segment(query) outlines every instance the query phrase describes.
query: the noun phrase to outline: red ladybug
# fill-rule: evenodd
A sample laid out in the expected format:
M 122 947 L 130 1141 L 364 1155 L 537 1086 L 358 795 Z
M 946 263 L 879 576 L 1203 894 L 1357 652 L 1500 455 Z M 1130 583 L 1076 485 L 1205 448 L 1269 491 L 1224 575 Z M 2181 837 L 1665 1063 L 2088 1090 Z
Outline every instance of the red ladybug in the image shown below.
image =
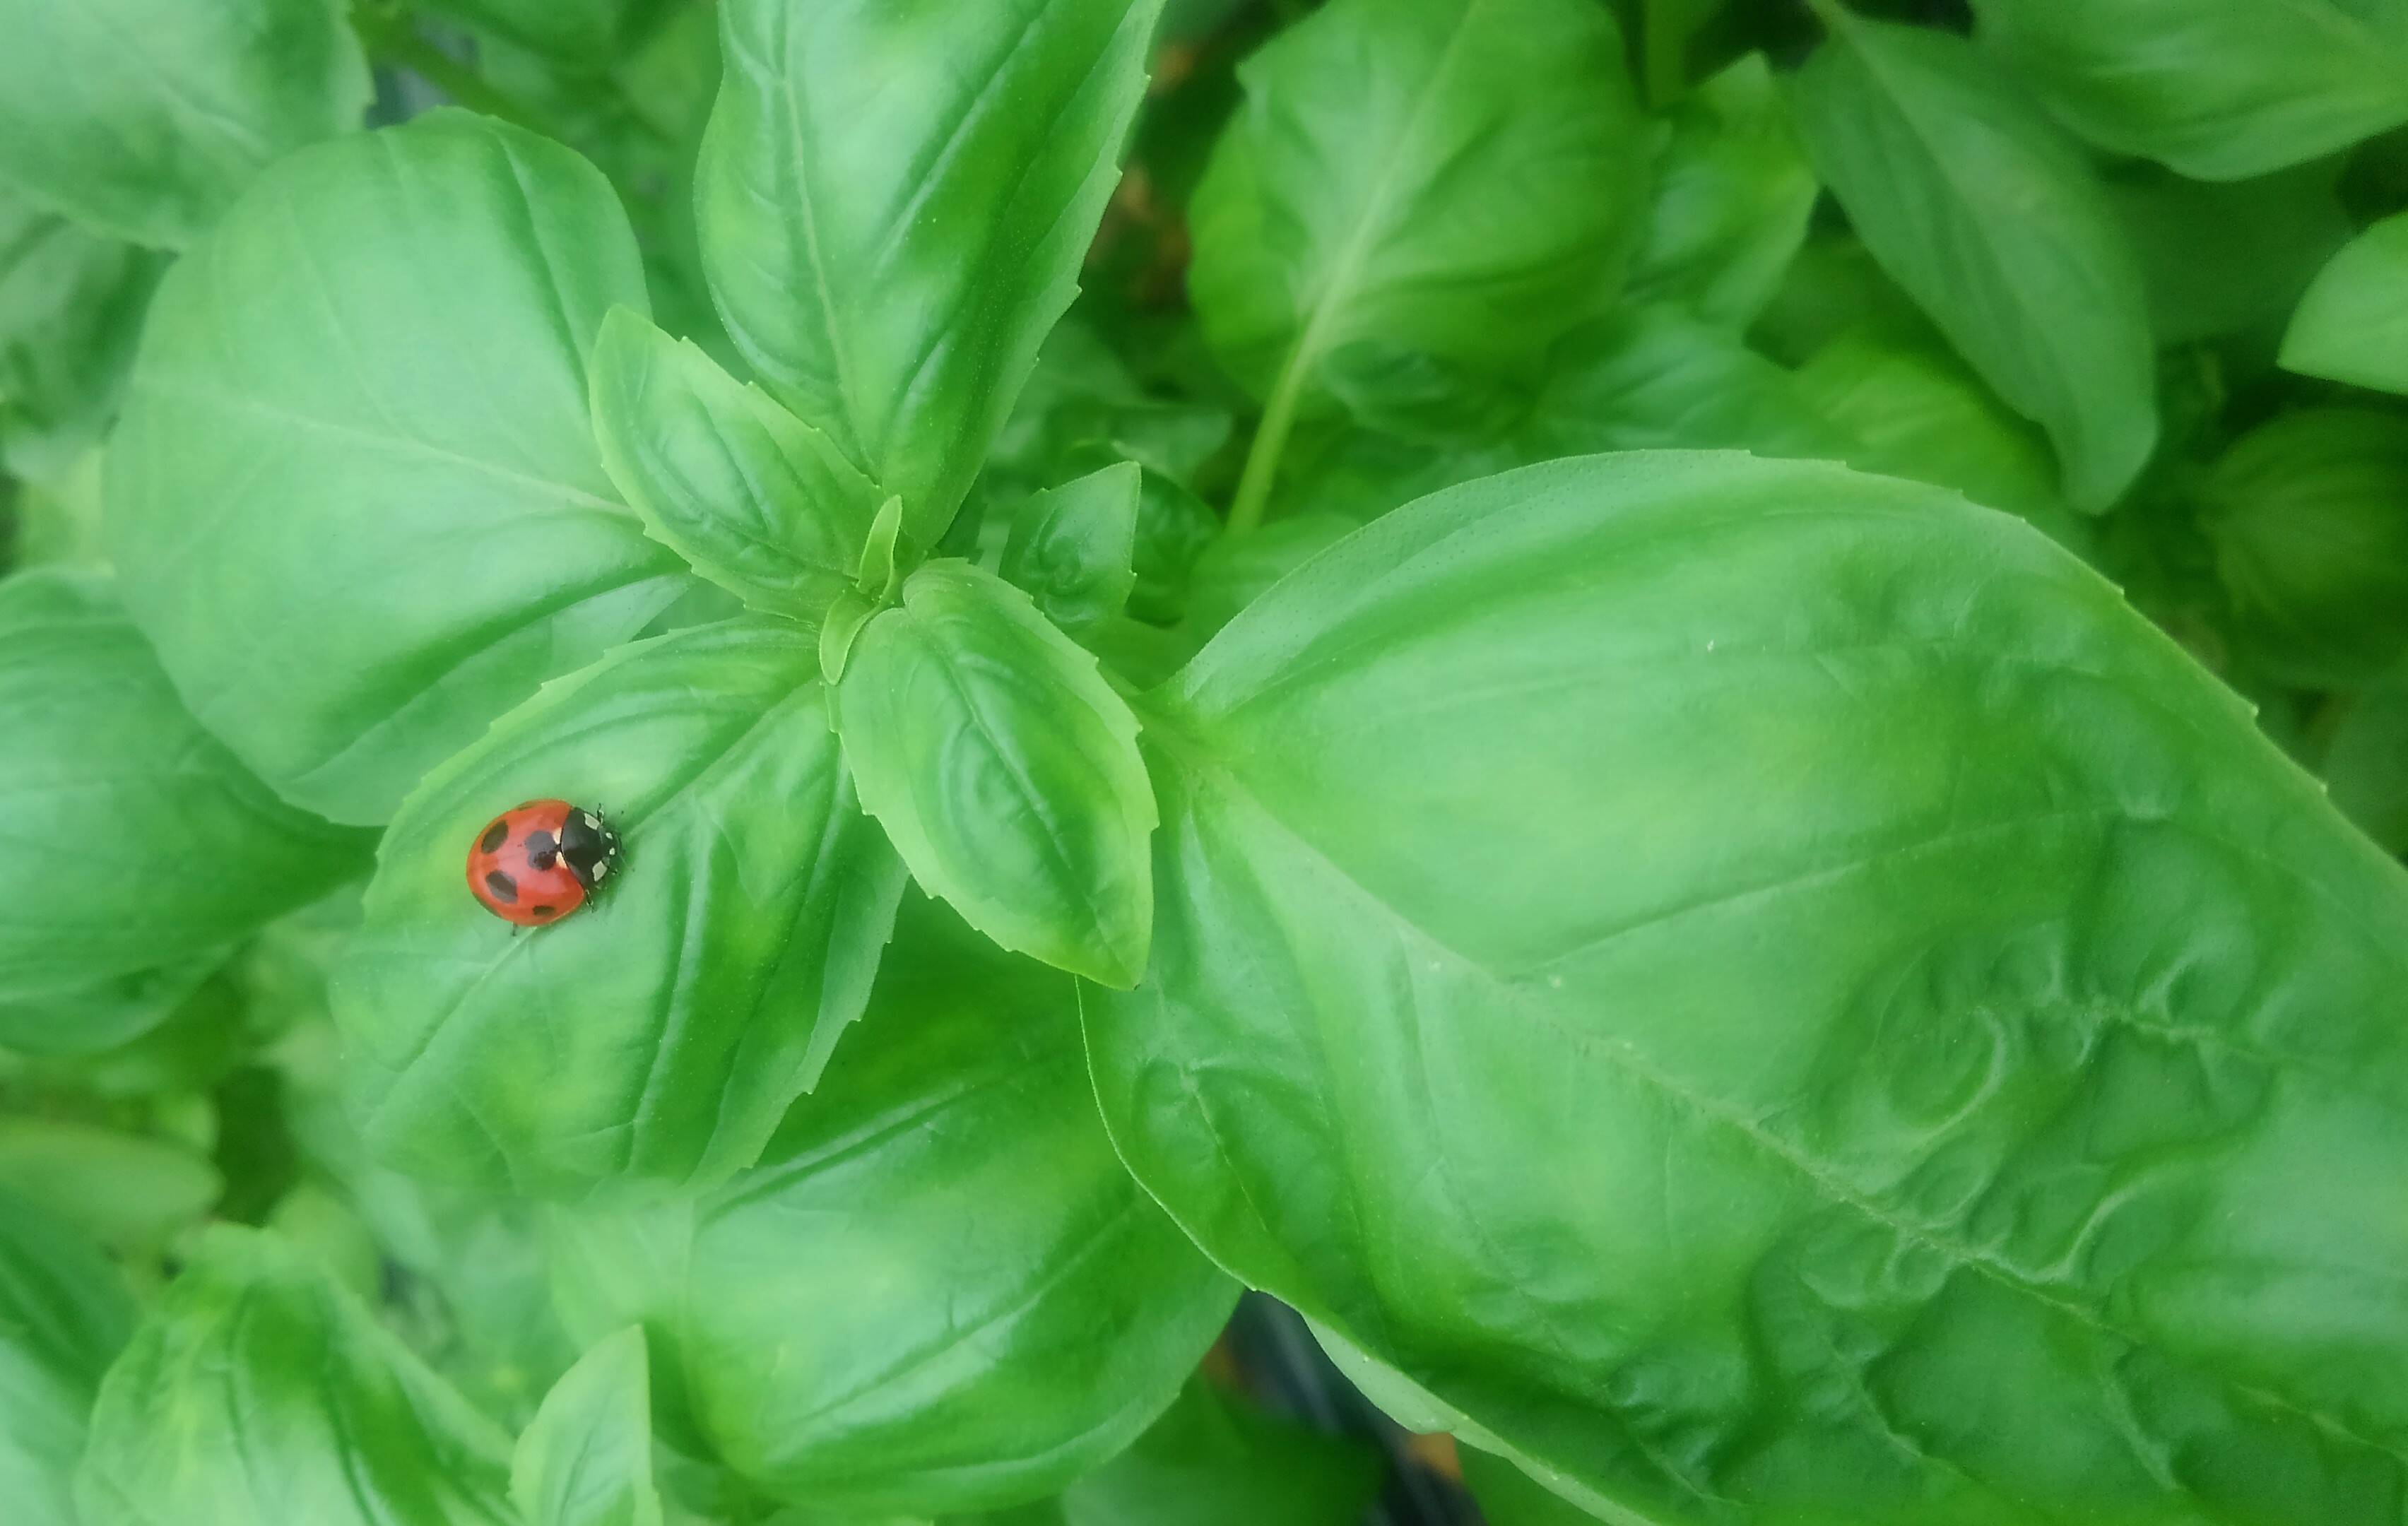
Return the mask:
M 615 869 L 621 849 L 620 840 L 597 814 L 557 799 L 528 802 L 493 820 L 474 842 L 467 856 L 466 880 L 477 900 L 496 916 L 518 926 L 541 926 L 561 920 L 580 906 Z

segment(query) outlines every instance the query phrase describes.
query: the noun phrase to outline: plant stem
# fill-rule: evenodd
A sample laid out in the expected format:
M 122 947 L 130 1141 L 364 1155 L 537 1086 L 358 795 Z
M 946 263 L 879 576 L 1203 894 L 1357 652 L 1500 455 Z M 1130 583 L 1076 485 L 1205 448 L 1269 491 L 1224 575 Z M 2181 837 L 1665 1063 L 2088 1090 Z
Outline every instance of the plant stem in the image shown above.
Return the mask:
M 1307 372 L 1306 357 L 1312 336 L 1309 328 L 1280 372 L 1251 445 L 1226 521 L 1226 530 L 1233 535 L 1250 532 L 1261 523 L 1281 459 L 1291 435 Z
M 428 81 L 458 105 L 531 130 L 553 135 L 538 115 L 480 78 L 475 71 L 441 51 L 418 33 L 408 13 L 397 6 L 362 0 L 352 7 L 351 23 L 373 61 L 410 70 Z

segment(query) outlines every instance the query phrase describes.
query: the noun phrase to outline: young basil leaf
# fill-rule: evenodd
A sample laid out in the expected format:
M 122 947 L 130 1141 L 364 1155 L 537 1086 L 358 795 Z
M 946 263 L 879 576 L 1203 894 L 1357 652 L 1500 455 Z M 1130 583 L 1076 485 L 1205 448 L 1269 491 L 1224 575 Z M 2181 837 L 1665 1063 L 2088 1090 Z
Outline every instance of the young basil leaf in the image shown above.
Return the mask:
M 510 1494 L 527 1526 L 662 1526 L 663 1504 L 653 1484 L 648 1362 L 642 1331 L 629 1327 L 597 1344 L 552 1388 L 533 1422 L 517 1443 L 511 1468 Z
M 128 606 L 199 719 L 290 800 L 343 822 L 381 823 L 417 779 L 538 685 L 636 635 L 694 583 L 618 500 L 595 449 L 585 358 L 609 307 L 644 303 L 640 262 L 615 199 L 598 174 L 564 148 L 488 119 L 445 111 L 295 154 L 267 174 L 211 237 L 174 267 L 157 297 L 108 473 L 109 529 Z
M 2089 139 L 2114 151 L 2155 158 L 2197 179 L 2231 179 L 2264 173 L 2329 153 L 2408 121 L 2408 5 L 2396 0 L 1972 0 L 1982 42 L 2005 59 L 2056 113 Z
M 2408 651 L 2408 418 L 2372 409 L 2308 408 L 2282 415 L 2243 437 L 2217 462 L 2201 490 L 2200 521 L 2214 549 L 2216 568 L 2230 600 L 2233 635 L 2251 661 L 2277 677 L 2306 687 L 2351 687 L 2379 678 Z
M 269 1233 L 217 1226 L 146 1319 L 101 1387 L 76 1489 L 83 1526 L 254 1526 L 266 1521 L 311 1522 L 313 1526 L 522 1526 L 506 1501 L 509 1439 L 423 1364 L 322 1268 Z
M 861 633 L 834 701 L 837 728 L 865 809 L 879 820 L 921 888 L 943 899 L 1000 946 L 1109 985 L 1129 986 L 1143 969 L 1152 909 L 1146 839 L 1155 821 L 1132 715 L 1089 655 L 1057 631 L 1021 591 L 968 563 L 946 560 L 926 563 L 905 583 L 900 606 L 878 615 Z
M 2313 280 L 2291 321 L 2282 347 L 2281 364 L 2289 371 L 2408 395 L 2408 212 L 2377 222 L 2342 249 Z
M 125 1254 L 156 1254 L 178 1235 L 197 1226 L 224 1191 L 225 1182 L 199 1149 L 182 1142 L 62 1119 L 0 1117 L 0 1191 L 37 1204 L 111 1249 Z
M 2004 401 L 2048 430 L 2063 466 L 2066 497 L 2079 509 L 2103 511 L 2124 492 L 2148 459 L 2157 437 L 2154 349 L 2141 270 L 2099 182 L 2075 144 L 2007 83 L 1969 42 L 1932 30 L 1862 20 L 1825 4 L 1832 32 L 1798 76 L 1795 97 L 1809 152 L 1881 266 L 1907 291 Z
M 1137 991 L 1085 993 L 1090 1060 L 1122 1158 L 1217 1262 L 1309 1315 L 1511 1448 L 1632 1519 L 1814 1519 L 1838 1501 L 1863 1526 L 1941 1520 L 2380 1519 L 2408 1476 L 2387 1437 L 2408 1416 L 2408 1315 L 2378 1267 L 2408 1255 L 2393 1185 L 2408 1159 L 2408 1033 L 2394 1020 L 2408 976 L 2408 877 L 2343 821 L 2225 692 L 2095 577 L 2022 524 L 1933 490 L 1823 465 L 1644 452 L 1535 467 L 1436 496 L 1375 523 L 1281 583 L 1141 706 L 1162 809 L 1154 963 Z
M 179 249 L 208 230 L 254 176 L 274 159 L 307 144 L 358 127 L 372 93 L 366 59 L 337 0 L 0 0 L 0 182 L 100 232 L 142 244 Z
M 367 839 L 286 806 L 187 714 L 143 638 L 125 619 L 107 580 L 88 574 L 46 570 L 0 581 L 0 1043 L 50 1053 L 107 1048 L 162 1019 L 230 945 L 364 868 Z M 90 1003 L 80 997 L 130 981 L 164 999 Z M 48 1020 L 79 1014 L 93 1027 L 66 1032 Z M 151 971 L 191 973 L 158 986 Z
M 813 1083 L 842 1030 L 859 1013 L 889 930 L 903 875 L 878 831 L 855 807 L 832 734 L 811 632 L 755 616 L 630 646 L 545 689 L 425 781 L 388 830 L 358 933 L 332 984 L 370 1148 L 389 1163 L 424 1175 L 539 1196 L 572 1197 L 623 1177 L 671 1183 L 722 1178 L 752 1162 L 790 1102 Z M 624 840 L 623 861 L 584 908 L 523 935 L 487 912 L 463 881 L 463 863 L 486 822 L 518 802 L 550 796 L 600 811 Z
M 702 147 L 696 202 L 704 261 L 730 335 L 767 387 L 905 504 L 907 538 L 928 548 L 950 523 L 1050 329 L 1074 296 L 1078 269 L 1118 174 L 1116 160 L 1143 89 L 1145 50 L 1160 0 L 945 0 L 900 7 L 881 0 L 732 0 L 722 7 L 727 77 Z
M 73 1478 L 86 1442 L 86 1424 L 103 1376 L 132 1333 L 136 1310 L 116 1266 L 69 1225 L 31 1203 L 0 1193 L 0 1499 L 8 1503 L 11 1519 L 36 1526 L 74 1526 Z
M 132 360 L 143 313 L 163 264 L 159 255 L 92 232 L 0 188 L 0 469 L 22 478 L 52 480 L 64 476 L 104 429 Z
M 2280 325 L 2323 264 L 2347 241 L 2354 227 L 2335 190 L 2338 164 L 2326 161 L 2242 181 L 2202 184 L 2151 166 L 2135 166 L 2108 182 L 2112 199 L 2145 274 L 2153 328 L 2160 344 L 2175 344 Z
M 1191 293 L 1206 335 L 1233 375 L 1267 405 L 1247 497 L 1260 498 L 1292 422 L 1340 397 L 1370 421 L 1491 386 L 1609 298 L 1621 258 L 1636 241 L 1646 177 L 1641 125 L 1612 15 L 1591 0 L 1336 0 L 1284 33 L 1240 66 L 1247 97 L 1193 198 Z
M 1096 1115 L 1078 1031 L 1076 982 L 1036 963 L 1004 954 L 941 906 L 910 897 L 866 1020 L 836 1058 L 824 1087 L 794 1108 L 757 1168 L 694 1200 L 615 1213 L 561 1213 L 556 1272 L 563 1308 L 581 1330 L 611 1330 L 640 1319 L 652 1340 L 665 1421 L 696 1429 L 695 1441 L 764 1492 L 831 1512 L 941 1514 L 1025 1501 L 1061 1487 L 1126 1447 L 1169 1403 L 1229 1315 L 1236 1292 L 1120 1167 Z
M 1132 460 L 1181 485 L 1191 485 L 1200 466 L 1226 443 L 1234 421 L 1226 409 L 1193 401 L 1162 397 L 1149 392 L 1094 328 L 1074 313 L 1049 335 L 1026 385 L 997 435 L 982 478 L 995 497 L 1007 500 L 1058 485 L 1076 474 L 1074 457 L 1101 444 L 1114 460 Z
M 853 579 L 869 527 L 885 497 L 822 435 L 752 385 L 738 383 L 691 341 L 673 340 L 636 311 L 616 307 L 605 321 L 593 361 L 593 413 L 602 462 L 621 492 L 642 517 L 648 534 L 678 552 L 699 572 L 760 610 L 814 620 Z
M 1802 244 L 1821 187 L 1805 158 L 1787 108 L 1762 54 L 1750 54 L 1709 79 L 1670 114 L 1667 142 L 1658 156 L 1644 233 L 1626 287 L 1631 301 L 1680 303 L 1708 321 L 1742 329 L 1764 308 Z
M 1060 1519 L 1068 1526 L 1326 1526 L 1363 1519 L 1384 1473 L 1379 1454 L 1359 1437 L 1317 1433 L 1223 1398 L 1205 1381 L 1194 1378 L 1162 1418 L 1120 1456 L 1065 1490 L 1060 1501 Z
M 1079 634 L 1122 612 L 1136 583 L 1134 558 L 1144 470 L 1135 462 L 1125 462 L 1035 494 L 1016 513 L 1000 563 L 1001 577 L 1030 594 L 1041 614 L 1068 632 Z

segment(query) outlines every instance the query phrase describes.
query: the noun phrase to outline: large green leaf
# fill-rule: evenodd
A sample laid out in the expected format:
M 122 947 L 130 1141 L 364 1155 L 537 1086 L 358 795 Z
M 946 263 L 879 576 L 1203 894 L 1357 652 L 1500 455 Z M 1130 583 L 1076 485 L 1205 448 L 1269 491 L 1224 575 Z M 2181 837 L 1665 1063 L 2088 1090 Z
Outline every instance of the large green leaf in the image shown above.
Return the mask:
M 847 452 L 886 492 L 904 499 L 906 537 L 924 551 L 943 531 L 976 474 L 1047 333 L 1073 298 L 1079 267 L 1117 176 L 1117 157 L 1144 85 L 1144 54 L 1160 0 L 731 0 L 722 7 L 726 79 L 702 148 L 697 203 L 705 264 L 730 335 L 770 391 Z
M 811 632 L 752 616 L 635 645 L 545 689 L 427 779 L 388 830 L 360 929 L 332 987 L 369 1144 L 389 1164 L 529 1195 L 577 1196 L 615 1178 L 719 1179 L 752 1162 L 791 1101 L 812 1082 L 867 994 L 901 886 L 901 871 L 874 824 L 858 812 L 838 752 Z M 523 936 L 485 910 L 464 883 L 465 856 L 488 820 L 520 802 L 551 796 L 601 811 L 624 838 L 624 860 L 585 908 Z
M 340 0 L 0 0 L 0 182 L 99 231 L 140 243 L 180 248 L 204 234 L 258 172 L 281 154 L 358 125 L 370 95 L 369 72 Z
M 1067 1488 L 1058 1504 L 1065 1526 L 1350 1526 L 1363 1519 L 1383 1472 L 1378 1453 L 1358 1437 L 1320 1434 L 1271 1418 L 1222 1396 L 1200 1379 L 1190 1382 L 1171 1408 L 1119 1457 Z
M 2235 637 L 2248 659 L 2281 678 L 2308 687 L 2350 687 L 2380 677 L 2408 653 L 2408 415 L 2368 408 L 2303 408 L 2278 417 L 2241 438 L 2218 460 L 2201 486 L 2200 519 L 2231 604 Z
M 30 1203 L 0 1193 L 0 1500 L 7 1503 L 11 1526 L 78 1526 L 72 1496 L 75 1469 L 85 1448 L 87 1419 L 104 1374 L 131 1333 L 136 1312 L 116 1267 L 69 1226 Z
M 565 1219 L 557 1268 L 564 1310 L 589 1332 L 641 1320 L 654 1342 L 654 1382 L 666 1422 L 687 1427 L 736 1473 L 778 1496 L 830 1511 L 950 1512 L 1013 1503 L 1054 1490 L 1124 1448 L 1167 1406 L 1229 1313 L 1236 1293 L 1122 1170 L 1093 1106 L 1069 977 L 999 951 L 939 906 L 911 899 L 866 1020 L 838 1055 L 824 1088 L 794 1108 L 759 1168 L 693 1202 Z
M 269 1522 L 308 1522 L 315 1526 L 523 1526 L 506 1502 L 509 1440 L 424 1366 L 320 1267 L 276 1235 L 222 1225 L 210 1231 L 165 1297 L 153 1306 L 102 1386 L 76 1490 L 83 1526 L 255 1526 Z
M 131 362 L 143 314 L 159 274 L 161 259 L 148 250 L 95 234 L 0 188 L 0 469 L 20 477 L 56 479 L 104 428 Z
M 2003 57 L 2057 114 L 2094 142 L 2119 152 L 2154 157 L 2194 178 L 2229 180 L 2317 158 L 2408 120 L 2408 5 L 2400 0 L 1972 0 L 1982 40 Z
M 2067 498 L 2093 512 L 2113 504 L 2147 461 L 2157 436 L 2153 342 L 2141 269 L 2101 187 L 2075 144 L 2012 88 L 1969 42 L 1933 31 L 1856 19 L 1833 4 L 1823 6 L 1832 35 L 1802 68 L 1795 86 L 1799 122 L 1812 156 L 1874 256 L 2009 405 L 2048 430 L 2062 464 Z
M 380 823 L 418 778 L 537 686 L 635 635 L 694 584 L 673 554 L 646 539 L 602 469 L 588 417 L 586 360 L 609 307 L 645 300 L 637 251 L 608 184 L 557 145 L 489 120 L 449 111 L 294 155 L 269 173 L 213 235 L 175 267 L 159 292 L 108 468 L 109 527 L 128 604 L 197 716 L 287 798 L 341 821 Z
M 1284 33 L 1240 68 L 1247 95 L 1193 198 L 1190 290 L 1207 337 L 1235 377 L 1268 405 L 1254 472 L 1236 515 L 1244 521 L 1295 418 L 1329 410 L 1334 398 L 1374 424 L 1426 415 L 1541 356 L 1550 342 L 1610 299 L 1620 262 L 1638 238 L 1647 164 L 1642 130 L 1612 14 L 1591 0 L 1337 0 Z
M 641 1331 L 630 1327 L 600 1342 L 556 1384 L 514 1450 L 510 1491 L 528 1526 L 662 1526 L 662 1503 L 653 1484 L 647 1351 Z
M 1711 321 L 1743 327 L 1762 309 L 1804 241 L 1820 186 L 1795 133 L 1787 107 L 1762 55 L 1751 53 L 1702 85 L 1670 113 L 1641 241 L 1631 269 L 1627 292 L 1634 300 L 1680 302 Z
M 2292 371 L 2408 395 L 2408 212 L 2376 222 L 2340 250 L 2310 284 L 2290 323 L 2282 348 L 2282 365 Z
M 2253 727 L 2248 712 L 2086 569 L 2019 522 L 1929 489 L 1818 464 L 1643 452 L 1530 468 L 1436 496 L 1375 523 L 1281 583 L 1141 706 L 1162 810 L 1154 964 L 1133 993 L 1089 992 L 1087 1037 L 1107 1120 L 1125 1162 L 1220 1264 L 1294 1306 L 1619 1520 L 1709 1524 L 2388 1521 L 2408 1485 L 2408 1226 L 2393 1186 L 2408 1162 L 2408 884 Z
M 999 945 L 1108 984 L 1130 985 L 1143 969 L 1152 906 L 1146 840 L 1155 819 L 1135 738 L 1136 721 L 1091 657 L 1053 626 L 1022 591 L 968 563 L 948 560 L 926 564 L 906 582 L 899 606 L 878 615 L 863 631 L 835 697 L 837 726 L 865 807 L 881 821 L 920 886 L 943 899 Z
M 115 982 L 198 964 L 364 866 L 366 839 L 286 806 L 186 713 L 148 645 L 124 617 L 107 580 L 72 572 L 23 573 L 0 584 L 0 1044 L 46 1051 L 103 1048 L 165 1014 L 176 998 L 114 1008 L 122 1019 L 85 1028 L 52 1027 L 42 1004 Z
M 683 556 L 697 571 L 761 610 L 815 620 L 852 581 L 882 496 L 827 440 L 754 387 L 736 382 L 693 342 L 673 340 L 638 313 L 619 307 L 607 318 L 594 359 L 594 416 L 602 459 L 613 481 L 643 518 L 648 533 Z

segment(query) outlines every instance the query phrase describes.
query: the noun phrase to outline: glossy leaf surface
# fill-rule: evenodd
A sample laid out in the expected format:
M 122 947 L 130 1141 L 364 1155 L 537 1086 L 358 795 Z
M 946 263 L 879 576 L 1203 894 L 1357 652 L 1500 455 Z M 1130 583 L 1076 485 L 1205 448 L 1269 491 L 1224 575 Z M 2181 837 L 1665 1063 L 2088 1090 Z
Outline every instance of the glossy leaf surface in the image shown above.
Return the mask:
M 109 529 L 127 603 L 198 718 L 289 799 L 341 821 L 381 823 L 418 779 L 537 687 L 637 634 L 695 584 L 619 501 L 596 452 L 587 409 L 587 356 L 609 307 L 644 303 L 638 256 L 612 193 L 594 169 L 559 146 L 490 120 L 437 111 L 407 125 L 320 147 L 283 161 L 214 235 L 174 268 L 157 298 L 108 471 Z
M 1475 1433 L 1561 1473 L 1613 1519 L 1718 1522 L 2386 1519 L 2403 1487 L 2408 1228 L 2394 1211 L 2408 1073 L 2401 1013 L 2408 884 L 2254 728 L 2246 711 L 2089 573 L 2022 524 L 1927 489 L 1833 468 L 1708 454 L 1637 454 L 1534 467 L 1419 502 L 1326 553 L 1253 606 L 1142 708 L 1162 808 L 1154 959 L 1142 987 L 1085 1004 L 1097 1089 L 1123 1157 L 1220 1263 L 1328 1326 Z
M 2283 344 L 2282 363 L 2288 370 L 2408 396 L 2408 212 L 2377 222 L 2347 245 L 2318 273 L 2300 303 Z
M 527 1526 L 661 1526 L 664 1510 L 653 1485 L 648 1360 L 641 1331 L 629 1329 L 597 1343 L 553 1388 L 514 1451 L 509 1491 Z

